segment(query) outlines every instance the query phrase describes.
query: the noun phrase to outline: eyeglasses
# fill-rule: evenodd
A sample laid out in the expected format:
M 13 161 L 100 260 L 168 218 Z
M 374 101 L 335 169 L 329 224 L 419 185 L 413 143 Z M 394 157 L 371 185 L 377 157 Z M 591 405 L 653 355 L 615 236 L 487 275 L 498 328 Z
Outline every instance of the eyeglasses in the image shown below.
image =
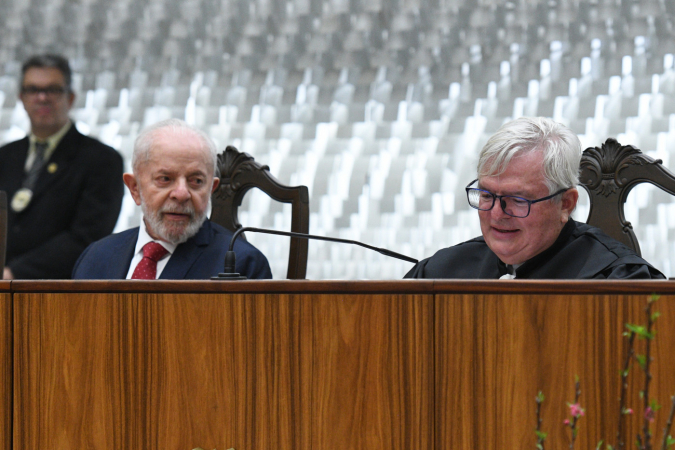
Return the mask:
M 569 190 L 570 188 L 562 189 L 551 195 L 535 200 L 529 200 L 521 197 L 508 195 L 497 195 L 485 190 L 469 187 L 479 180 L 475 180 L 467 185 L 466 189 L 468 201 L 470 206 L 481 211 L 490 211 L 493 207 L 497 198 L 504 213 L 510 216 L 520 218 L 524 218 L 528 216 L 530 212 L 531 205 L 540 202 L 551 199 L 556 196 Z
M 41 93 L 50 98 L 55 98 L 60 96 L 68 92 L 68 89 L 62 86 L 58 86 L 54 85 L 45 87 L 40 87 L 29 85 L 21 88 L 21 93 L 26 96 L 35 97 Z

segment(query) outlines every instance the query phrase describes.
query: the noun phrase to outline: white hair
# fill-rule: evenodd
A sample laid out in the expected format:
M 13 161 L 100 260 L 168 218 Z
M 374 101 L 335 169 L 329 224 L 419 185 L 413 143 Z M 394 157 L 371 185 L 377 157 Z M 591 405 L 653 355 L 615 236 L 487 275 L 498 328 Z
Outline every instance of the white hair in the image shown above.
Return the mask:
M 167 129 L 177 133 L 193 134 L 202 141 L 204 150 L 210 154 L 212 161 L 212 175 L 216 175 L 217 159 L 217 149 L 215 143 L 208 135 L 198 128 L 189 124 L 182 120 L 173 118 L 159 122 L 148 127 L 141 131 L 135 141 L 132 159 L 132 167 L 135 174 L 140 164 L 146 162 L 150 159 L 150 151 L 153 145 L 156 135 Z
M 579 173 L 581 154 L 581 142 L 575 133 L 567 127 L 550 119 L 541 117 L 522 117 L 502 125 L 488 141 L 480 152 L 477 170 L 479 179 L 483 177 L 499 175 L 504 171 L 513 157 L 517 155 L 537 151 L 543 152 L 543 166 L 544 176 L 550 195 L 561 189 L 576 187 L 579 181 Z

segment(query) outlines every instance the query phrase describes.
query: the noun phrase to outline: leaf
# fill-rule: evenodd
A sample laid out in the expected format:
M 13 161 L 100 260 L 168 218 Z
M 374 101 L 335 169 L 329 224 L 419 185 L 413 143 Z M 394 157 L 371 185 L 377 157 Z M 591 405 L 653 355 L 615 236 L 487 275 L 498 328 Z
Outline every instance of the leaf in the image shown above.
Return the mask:
M 638 363 L 643 370 L 646 368 L 646 361 L 647 363 L 646 356 L 644 355 L 635 355 L 635 357 Z
M 545 397 L 542 391 L 539 391 L 537 396 L 536 398 L 536 402 L 539 403 L 543 403 L 545 399 Z
M 614 447 L 612 445 L 608 444 L 607 445 L 607 450 L 614 450 Z
M 600 440 L 597 445 L 596 448 L 596 450 L 600 450 L 601 445 L 603 444 L 603 440 Z
M 640 328 L 643 328 L 639 325 L 631 324 L 630 323 L 626 323 L 625 326 L 630 332 L 637 333 L 639 332 Z
M 537 442 L 536 447 L 538 450 L 543 450 L 543 446 L 539 443 L 538 444 Z
M 655 293 L 653 293 L 648 301 L 648 303 L 653 303 L 659 300 L 660 296 Z
M 667 438 L 667 446 L 669 447 L 674 445 L 675 443 L 675 439 L 674 439 L 669 435 Z
M 654 412 L 658 411 L 661 407 L 656 401 L 656 399 L 652 399 L 650 403 L 650 406 Z
M 632 332 L 636 334 L 639 338 L 646 339 L 653 339 L 653 334 L 648 332 L 645 326 L 630 324 L 628 324 L 624 325 Z
M 539 441 L 544 441 L 547 437 L 548 433 L 542 431 L 536 430 L 535 429 L 535 433 Z
M 642 399 L 644 398 L 644 391 L 640 390 L 639 393 L 639 398 Z
M 661 313 L 657 311 L 653 313 L 651 317 L 652 322 L 656 321 L 661 315 Z

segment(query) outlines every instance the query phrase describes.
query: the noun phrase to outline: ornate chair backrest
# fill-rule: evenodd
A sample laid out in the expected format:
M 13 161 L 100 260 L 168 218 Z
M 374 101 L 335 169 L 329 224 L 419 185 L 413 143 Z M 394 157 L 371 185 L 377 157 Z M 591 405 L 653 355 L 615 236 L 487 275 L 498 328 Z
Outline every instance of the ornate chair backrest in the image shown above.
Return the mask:
M 309 194 L 306 186 L 289 187 L 282 184 L 269 172 L 269 167 L 260 165 L 249 154 L 238 151 L 234 146 L 227 146 L 224 152 L 218 155 L 218 167 L 220 179 L 220 184 L 212 196 L 212 207 L 211 220 L 234 232 L 241 227 L 238 217 L 238 209 L 241 204 L 245 194 L 252 188 L 258 188 L 277 201 L 292 204 L 291 232 L 309 233 Z M 308 252 L 308 240 L 299 238 L 291 238 L 287 275 L 287 279 L 304 279 L 306 275 Z
M 7 209 L 7 199 L 5 191 L 0 191 L 0 270 L 4 269 L 5 264 L 6 252 L 6 245 L 8 212 Z
M 580 166 L 580 182 L 590 196 L 590 210 L 587 223 L 600 228 L 608 235 L 635 250 L 639 256 L 640 247 L 631 223 L 626 221 L 623 207 L 631 189 L 639 183 L 647 182 L 659 187 L 670 194 L 675 196 L 675 175 L 664 167 L 661 160 L 655 160 L 631 145 L 622 145 L 612 138 L 608 138 L 600 147 L 589 147 L 583 153 Z

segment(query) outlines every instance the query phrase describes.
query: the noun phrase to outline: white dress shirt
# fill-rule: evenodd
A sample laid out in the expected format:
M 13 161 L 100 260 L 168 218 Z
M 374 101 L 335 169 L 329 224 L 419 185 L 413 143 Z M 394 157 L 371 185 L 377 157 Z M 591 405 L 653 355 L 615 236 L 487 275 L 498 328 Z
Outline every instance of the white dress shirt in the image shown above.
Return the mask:
M 167 242 L 153 239 L 147 232 L 144 220 L 142 218 L 134 255 L 132 259 L 126 279 L 131 279 L 132 276 L 136 267 L 143 257 L 143 247 L 148 243 L 152 241 L 156 242 L 163 246 L 168 252 L 166 255 L 157 262 L 157 267 L 156 280 L 160 276 L 177 246 Z

